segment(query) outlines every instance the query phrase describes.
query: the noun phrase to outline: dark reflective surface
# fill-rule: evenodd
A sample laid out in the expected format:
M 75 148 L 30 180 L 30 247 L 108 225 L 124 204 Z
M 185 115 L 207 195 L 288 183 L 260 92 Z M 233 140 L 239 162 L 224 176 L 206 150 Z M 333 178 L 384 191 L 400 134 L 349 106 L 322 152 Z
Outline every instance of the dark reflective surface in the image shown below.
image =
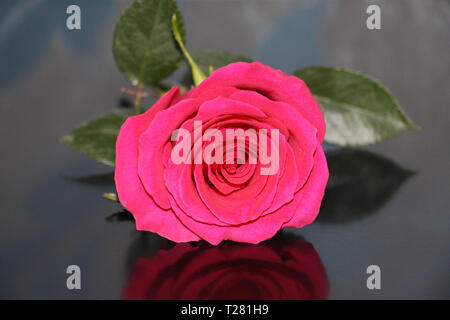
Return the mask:
M 0 2 L 0 134 L 1 138 L 0 203 L 0 298 L 60 298 L 65 299 L 94 298 L 126 298 L 133 295 L 144 298 L 181 297 L 188 295 L 179 285 L 197 288 L 189 291 L 198 296 L 215 298 L 240 293 L 240 297 L 290 295 L 294 298 L 314 297 L 371 299 L 390 298 L 450 298 L 449 279 L 450 255 L 448 182 L 449 98 L 448 86 L 450 65 L 448 55 L 449 1 L 373 1 L 382 7 L 382 30 L 369 32 L 365 27 L 365 3 L 358 0 L 321 1 L 180 1 L 188 32 L 188 47 L 192 49 L 226 50 L 247 55 L 289 73 L 298 68 L 313 64 L 339 65 L 356 69 L 374 76 L 388 86 L 411 117 L 423 128 L 422 132 L 406 132 L 381 144 L 361 150 L 341 151 L 327 148 L 331 176 L 319 218 L 315 223 L 300 230 L 290 230 L 258 246 L 225 243 L 217 248 L 204 244 L 173 244 L 155 235 L 135 231 L 131 217 L 119 205 L 100 198 L 103 192 L 114 192 L 113 171 L 56 142 L 59 136 L 86 120 L 121 105 L 126 108 L 128 98 L 120 94 L 120 87 L 130 87 L 115 66 L 111 51 L 112 32 L 120 13 L 130 1 L 78 1 L 82 11 L 82 31 L 68 31 L 65 26 L 65 9 L 69 1 L 6 1 Z M 66 267 L 72 264 L 79 265 L 82 271 L 81 290 L 71 291 L 66 288 Z M 380 265 L 382 273 L 382 290 L 368 290 L 366 268 L 372 264 Z M 226 286 L 215 280 L 216 273 L 225 270 L 231 277 Z M 315 268 L 305 270 L 306 256 L 315 256 Z M 253 263 L 240 263 L 245 255 L 254 257 Z M 237 274 L 262 276 L 258 278 L 233 278 Z M 161 273 L 163 266 L 173 266 L 173 272 Z M 168 82 L 175 82 L 185 74 L 181 71 Z M 283 285 L 271 291 L 275 282 Z

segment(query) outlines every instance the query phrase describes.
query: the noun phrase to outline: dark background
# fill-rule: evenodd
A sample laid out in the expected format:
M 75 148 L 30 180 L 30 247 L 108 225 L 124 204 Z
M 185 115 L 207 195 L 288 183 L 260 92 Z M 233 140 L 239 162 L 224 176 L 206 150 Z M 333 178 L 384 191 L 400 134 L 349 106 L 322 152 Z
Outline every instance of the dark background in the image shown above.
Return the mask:
M 298 68 L 318 64 L 349 67 L 368 74 L 380 80 L 390 89 L 412 119 L 422 127 L 422 132 L 405 132 L 383 143 L 363 149 L 372 153 L 330 154 L 331 182 L 338 184 L 327 193 L 319 219 L 310 226 L 288 232 L 300 235 L 314 246 L 325 267 L 330 286 L 330 299 L 386 299 L 450 298 L 449 175 L 450 101 L 449 80 L 450 3 L 444 0 L 352 1 L 279 1 L 257 0 L 227 1 L 186 0 L 179 2 L 186 24 L 188 49 L 223 50 L 243 54 L 289 73 Z M 57 142 L 58 137 L 87 120 L 117 107 L 122 97 L 120 87 L 131 88 L 115 65 L 111 49 L 114 26 L 122 11 L 132 1 L 83 0 L 63 1 L 57 0 L 2 1 L 0 8 L 0 298 L 64 298 L 118 298 L 137 257 L 155 251 L 166 240 L 141 235 L 130 221 L 109 222 L 105 218 L 121 210 L 120 206 L 100 198 L 103 192 L 114 191 L 110 169 Z M 82 31 L 66 30 L 66 6 L 78 3 L 82 12 Z M 66 288 L 66 267 L 71 264 L 80 265 L 82 272 L 82 290 L 70 291 Z M 366 9 L 369 4 L 380 4 L 382 30 L 370 31 L 365 27 Z M 382 290 L 366 289 L 366 267 L 371 264 L 380 265 L 382 274 Z

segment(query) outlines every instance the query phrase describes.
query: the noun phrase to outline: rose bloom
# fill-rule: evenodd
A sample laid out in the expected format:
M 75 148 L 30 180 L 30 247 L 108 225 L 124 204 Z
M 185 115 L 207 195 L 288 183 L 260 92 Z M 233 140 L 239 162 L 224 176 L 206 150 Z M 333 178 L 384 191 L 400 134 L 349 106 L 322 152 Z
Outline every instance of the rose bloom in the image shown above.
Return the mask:
M 300 228 L 314 221 L 318 213 L 328 178 L 328 170 L 321 144 L 325 134 L 325 124 L 321 110 L 304 82 L 295 76 L 288 76 L 282 72 L 257 62 L 249 63 L 237 62 L 216 70 L 199 85 L 180 97 L 178 87 L 173 88 L 161 98 L 145 113 L 128 118 L 121 128 L 116 145 L 115 181 L 119 200 L 134 216 L 138 230 L 152 231 L 175 242 L 197 241 L 203 239 L 215 245 L 226 239 L 240 242 L 257 243 L 272 237 L 282 228 L 289 227 Z M 194 134 L 194 122 L 201 121 L 203 133 L 210 128 L 223 132 L 227 129 L 253 129 L 257 132 L 264 128 L 268 133 L 277 128 L 280 140 L 276 143 L 279 166 L 274 174 L 262 174 L 263 163 L 252 164 L 245 160 L 256 149 L 246 141 L 242 163 L 212 163 L 189 161 L 178 163 L 173 162 L 172 151 L 179 141 L 172 141 L 172 134 L 178 129 L 188 130 L 193 135 L 192 144 L 196 141 Z M 211 148 L 211 141 L 201 141 L 201 150 Z M 192 145 L 192 152 L 184 157 L 194 157 L 196 150 Z
M 195 247 L 187 243 L 179 244 L 168 250 L 161 250 L 152 258 L 139 257 L 129 279 L 122 290 L 122 298 L 128 300 L 177 300 L 218 299 L 222 300 L 251 299 L 273 300 L 278 299 L 301 300 L 313 300 L 324 299 L 328 297 L 329 285 L 325 270 L 317 253 L 311 244 L 301 239 L 292 239 L 288 242 L 274 238 L 257 246 L 246 244 L 227 242 L 220 246 L 214 247 L 203 242 Z

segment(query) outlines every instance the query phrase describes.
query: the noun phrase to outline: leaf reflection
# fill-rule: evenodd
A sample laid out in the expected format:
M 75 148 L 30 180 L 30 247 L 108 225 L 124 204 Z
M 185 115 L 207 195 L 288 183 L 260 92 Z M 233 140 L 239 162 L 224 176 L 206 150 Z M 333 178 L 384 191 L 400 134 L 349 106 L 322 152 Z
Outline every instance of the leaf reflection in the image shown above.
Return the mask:
M 327 159 L 330 175 L 319 215 L 317 221 L 322 222 L 337 223 L 353 221 L 367 216 L 375 212 L 386 203 L 405 181 L 415 173 L 411 171 L 400 167 L 393 162 L 383 157 L 366 151 L 356 150 L 340 150 L 327 153 Z
M 65 179 L 83 184 L 95 186 L 97 185 L 100 186 L 109 186 L 114 185 L 114 172 L 106 172 L 108 173 L 97 174 L 85 176 L 75 177 L 65 177 Z

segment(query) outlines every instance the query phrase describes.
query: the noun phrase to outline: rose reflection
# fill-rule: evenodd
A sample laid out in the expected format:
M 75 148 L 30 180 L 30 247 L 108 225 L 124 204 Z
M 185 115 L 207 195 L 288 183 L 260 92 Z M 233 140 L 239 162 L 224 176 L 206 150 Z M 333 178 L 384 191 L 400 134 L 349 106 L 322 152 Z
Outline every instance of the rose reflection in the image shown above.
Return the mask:
M 227 242 L 215 247 L 201 241 L 195 246 L 188 243 L 178 244 L 168 250 L 159 250 L 153 258 L 139 257 L 128 281 L 123 288 L 122 299 L 278 299 L 326 299 L 328 294 L 328 280 L 319 256 L 311 244 L 303 240 L 284 233 L 272 239 L 257 245 Z

